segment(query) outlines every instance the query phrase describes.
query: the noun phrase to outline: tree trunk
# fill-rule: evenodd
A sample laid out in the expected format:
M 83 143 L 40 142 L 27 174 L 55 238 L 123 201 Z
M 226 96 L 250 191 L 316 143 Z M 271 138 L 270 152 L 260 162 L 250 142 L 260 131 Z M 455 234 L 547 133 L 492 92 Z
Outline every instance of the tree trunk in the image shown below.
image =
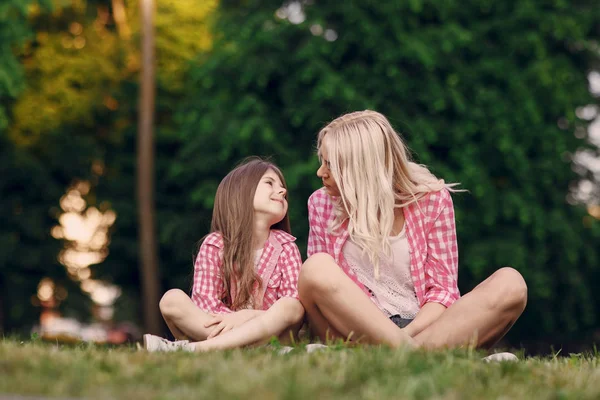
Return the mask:
M 145 331 L 155 334 L 160 334 L 161 328 L 160 315 L 158 307 L 159 282 L 158 277 L 157 245 L 155 231 L 154 186 L 154 153 L 153 128 L 155 97 L 155 59 L 153 18 L 154 14 L 154 0 L 140 0 L 142 39 L 141 55 L 142 61 L 140 97 L 139 103 L 138 140 L 137 190 L 139 210 L 139 245 L 144 317 Z

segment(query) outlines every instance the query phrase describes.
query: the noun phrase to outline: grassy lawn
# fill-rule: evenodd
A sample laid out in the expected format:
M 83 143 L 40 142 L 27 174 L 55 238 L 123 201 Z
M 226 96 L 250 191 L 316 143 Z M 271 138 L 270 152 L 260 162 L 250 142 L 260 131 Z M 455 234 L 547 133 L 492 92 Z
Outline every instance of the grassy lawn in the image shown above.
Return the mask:
M 177 353 L 148 353 L 132 348 L 107 348 L 90 345 L 62 346 L 39 342 L 22 342 L 6 339 L 0 342 L 0 396 L 10 394 L 71 398 L 126 399 L 208 398 L 213 399 L 345 399 L 436 399 L 600 399 L 600 363 L 597 355 L 528 359 L 514 363 L 487 364 L 480 361 L 481 354 L 465 350 L 440 352 L 417 352 L 376 347 L 354 348 L 337 347 L 309 354 L 299 348 L 286 355 L 279 355 L 276 350 L 264 348 L 203 354 Z

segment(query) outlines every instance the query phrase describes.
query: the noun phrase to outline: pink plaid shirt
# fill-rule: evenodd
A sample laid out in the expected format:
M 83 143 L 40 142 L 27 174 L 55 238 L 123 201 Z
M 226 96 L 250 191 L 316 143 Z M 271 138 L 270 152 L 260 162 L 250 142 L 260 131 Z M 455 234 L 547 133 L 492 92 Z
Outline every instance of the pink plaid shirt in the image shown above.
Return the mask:
M 279 299 L 283 297 L 298 298 L 298 276 L 302 260 L 298 247 L 294 242 L 296 238 L 286 232 L 278 230 L 271 230 L 269 238 L 265 245 L 257 267 L 257 272 L 263 283 L 261 292 L 256 297 L 258 304 L 262 304 L 262 309 L 267 310 Z M 221 234 L 217 232 L 213 232 L 206 237 L 201 246 L 195 262 L 193 286 L 192 291 L 192 301 L 202 310 L 209 313 L 216 314 L 233 312 L 220 300 L 224 287 L 221 277 L 223 242 Z
M 458 269 L 458 252 L 455 227 L 453 203 L 449 192 L 445 189 L 437 192 L 431 192 L 418 201 L 404 208 L 406 231 L 409 247 L 411 273 L 416 294 L 421 307 L 427 302 L 436 302 L 448 307 L 461 296 L 457 287 Z M 367 288 L 360 282 L 343 257 L 342 250 L 349 236 L 347 228 L 337 234 L 329 233 L 328 228 L 334 217 L 334 204 L 323 187 L 312 194 L 308 202 L 309 222 L 310 228 L 307 253 L 308 257 L 319 252 L 330 254 L 341 268 L 367 295 L 371 296 Z M 347 220 L 342 227 L 347 227 Z

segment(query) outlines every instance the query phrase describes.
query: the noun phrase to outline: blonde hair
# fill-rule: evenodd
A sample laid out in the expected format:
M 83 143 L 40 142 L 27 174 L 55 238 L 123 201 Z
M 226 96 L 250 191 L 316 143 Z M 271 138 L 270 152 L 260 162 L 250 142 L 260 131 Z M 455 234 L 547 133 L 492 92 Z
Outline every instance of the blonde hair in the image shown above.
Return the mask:
M 226 175 L 220 183 L 216 192 L 211 225 L 211 232 L 220 232 L 224 243 L 221 271 L 221 278 L 225 287 L 220 299 L 234 311 L 250 305 L 255 309 L 260 304 L 252 304 L 255 300 L 253 294 L 256 288 L 260 289 L 263 283 L 254 268 L 254 239 L 253 235 L 254 213 L 253 201 L 258 183 L 264 174 L 269 170 L 274 171 L 285 189 L 287 187 L 282 173 L 276 165 L 258 157 L 251 157 L 246 159 L 234 169 Z M 288 212 L 282 220 L 270 227 L 291 233 Z
M 391 255 L 388 238 L 393 227 L 395 208 L 403 208 L 416 202 L 428 193 L 451 188 L 457 184 L 447 184 L 433 175 L 426 166 L 414 163 L 405 145 L 385 116 L 375 111 L 365 110 L 342 115 L 331 122 L 319 132 L 317 148 L 320 157 L 322 145 L 326 147 L 331 175 L 338 186 L 340 196 L 334 199 L 336 214 L 330 229 L 335 232 L 348 219 L 348 231 L 351 238 L 369 257 L 374 266 L 375 275 L 378 279 L 380 254 Z

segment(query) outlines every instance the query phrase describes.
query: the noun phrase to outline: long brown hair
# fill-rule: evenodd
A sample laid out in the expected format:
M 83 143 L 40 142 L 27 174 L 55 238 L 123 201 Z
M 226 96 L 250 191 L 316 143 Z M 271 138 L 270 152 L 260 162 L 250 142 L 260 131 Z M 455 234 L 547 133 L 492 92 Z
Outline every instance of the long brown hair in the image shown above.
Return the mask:
M 270 169 L 277 174 L 283 185 L 287 189 L 283 175 L 277 166 L 266 160 L 256 157 L 251 157 L 244 160 L 221 181 L 216 192 L 211 225 L 211 232 L 220 232 L 224 242 L 221 276 L 224 286 L 222 301 L 229 307 L 235 310 L 246 306 L 252 299 L 255 288 L 261 289 L 263 283 L 254 268 L 254 242 L 253 238 L 254 224 L 254 211 L 253 202 L 257 186 L 261 178 Z M 270 229 L 279 229 L 291 234 L 289 218 L 287 211 L 284 217 L 280 222 L 273 225 Z M 235 281 L 235 293 L 232 293 L 232 285 Z

